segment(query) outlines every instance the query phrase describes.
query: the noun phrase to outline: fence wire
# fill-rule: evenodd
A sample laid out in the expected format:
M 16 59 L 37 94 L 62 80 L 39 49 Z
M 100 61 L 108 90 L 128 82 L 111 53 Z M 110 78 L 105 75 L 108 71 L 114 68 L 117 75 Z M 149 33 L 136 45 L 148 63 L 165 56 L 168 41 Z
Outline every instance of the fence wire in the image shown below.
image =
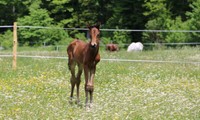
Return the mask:
M 134 32 L 183 32 L 188 33 L 195 32 L 199 33 L 200 31 L 200 30 L 148 30 L 132 29 L 99 29 L 102 31 L 119 31 Z M 79 30 L 86 31 L 89 29 L 85 28 L 70 28 L 54 27 L 38 26 L 17 26 L 17 28 L 26 28 L 41 29 L 57 29 L 72 30 Z M 3 25 L 5 26 L 0 26 L 0 28 L 11 28 L 14 26 L 10 25 Z
M 101 61 L 105 61 L 116 62 L 133 62 L 148 63 L 166 63 L 181 64 L 193 64 L 200 65 L 200 62 L 196 62 L 182 61 L 170 61 L 154 60 L 141 60 L 125 59 L 115 59 L 101 58 Z M 47 56 L 39 56 L 23 55 L 17 55 L 17 57 L 22 58 L 32 58 L 47 59 L 68 59 L 68 57 L 63 57 Z M 2 57 L 13 57 L 13 55 L 0 55 L 0 59 Z

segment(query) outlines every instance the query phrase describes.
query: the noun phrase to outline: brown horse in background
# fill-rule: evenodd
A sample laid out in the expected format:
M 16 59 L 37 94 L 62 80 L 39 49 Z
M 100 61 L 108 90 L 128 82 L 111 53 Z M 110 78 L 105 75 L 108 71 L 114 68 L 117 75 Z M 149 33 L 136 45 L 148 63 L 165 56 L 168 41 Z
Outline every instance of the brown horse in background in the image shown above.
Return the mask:
M 117 44 L 113 44 L 111 43 L 106 45 L 106 50 L 109 51 L 113 52 L 114 51 L 118 51 L 119 49 L 118 45 Z
M 77 89 L 77 103 L 81 102 L 80 101 L 79 96 L 79 86 L 80 86 L 82 70 L 84 69 L 85 81 L 85 87 L 86 103 L 86 107 L 90 107 L 91 103 L 92 105 L 93 97 L 94 83 L 94 79 L 96 68 L 96 64 L 100 61 L 99 46 L 100 38 L 99 40 L 100 31 L 99 29 L 100 25 L 97 25 L 93 26 L 88 26 L 90 35 L 90 39 L 89 43 L 86 43 L 80 40 L 76 39 L 72 42 L 70 44 L 67 49 L 67 53 L 69 58 L 68 61 L 68 65 L 69 69 L 71 72 L 71 80 L 70 78 L 71 86 L 71 93 L 70 97 L 72 101 L 73 95 L 73 93 L 75 85 L 76 85 Z M 78 72 L 79 73 L 75 74 L 75 68 L 76 64 L 78 67 Z M 90 95 L 90 105 L 88 102 L 88 95 Z

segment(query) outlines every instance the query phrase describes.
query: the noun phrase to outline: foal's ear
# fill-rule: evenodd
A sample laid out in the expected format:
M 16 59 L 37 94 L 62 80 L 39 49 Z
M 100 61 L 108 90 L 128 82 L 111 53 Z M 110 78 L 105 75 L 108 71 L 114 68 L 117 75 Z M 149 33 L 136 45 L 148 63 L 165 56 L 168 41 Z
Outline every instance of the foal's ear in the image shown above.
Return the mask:
M 88 27 L 90 31 L 93 27 L 94 26 L 88 26 Z
M 91 29 L 92 27 L 92 25 L 91 27 L 89 23 L 87 23 L 87 28 Z
M 99 30 L 100 28 L 101 23 L 99 22 L 94 26 Z

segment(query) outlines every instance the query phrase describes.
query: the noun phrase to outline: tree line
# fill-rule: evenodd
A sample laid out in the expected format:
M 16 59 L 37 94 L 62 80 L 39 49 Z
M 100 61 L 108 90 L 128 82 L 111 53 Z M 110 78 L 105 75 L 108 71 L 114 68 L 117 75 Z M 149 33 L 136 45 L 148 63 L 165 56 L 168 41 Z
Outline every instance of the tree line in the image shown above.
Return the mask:
M 87 24 L 95 24 L 100 21 L 101 25 L 101 28 L 112 29 L 117 29 L 162 30 L 199 30 L 200 26 L 200 0 L 133 0 L 64 0 L 0 0 L 0 26 L 11 25 L 17 20 L 19 26 L 43 26 L 47 27 L 76 28 L 86 28 Z M 107 43 L 111 42 L 120 44 L 134 42 L 138 41 L 143 42 L 160 42 L 158 43 L 167 42 L 198 42 L 200 37 L 199 33 L 197 32 L 188 33 L 184 32 L 129 32 L 122 31 L 106 32 L 102 31 L 101 34 L 103 43 Z M 68 44 L 72 38 L 77 38 L 86 40 L 86 31 L 71 30 L 69 31 L 64 30 L 46 29 L 24 28 L 18 28 L 18 34 L 20 45 L 39 45 L 44 42 L 50 45 L 61 44 Z M 12 46 L 9 39 L 12 39 L 12 34 L 11 30 L 3 28 L 5 29 L 0 29 L 0 46 L 5 46 L 7 47 Z

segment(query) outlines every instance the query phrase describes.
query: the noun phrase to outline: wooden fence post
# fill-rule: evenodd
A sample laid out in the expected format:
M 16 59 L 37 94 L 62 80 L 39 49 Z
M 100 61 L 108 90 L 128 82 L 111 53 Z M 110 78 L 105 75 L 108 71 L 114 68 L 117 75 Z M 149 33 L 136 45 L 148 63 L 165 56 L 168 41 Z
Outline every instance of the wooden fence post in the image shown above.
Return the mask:
M 17 22 L 14 22 L 13 29 L 13 66 L 12 66 L 14 70 L 16 70 L 17 64 Z

